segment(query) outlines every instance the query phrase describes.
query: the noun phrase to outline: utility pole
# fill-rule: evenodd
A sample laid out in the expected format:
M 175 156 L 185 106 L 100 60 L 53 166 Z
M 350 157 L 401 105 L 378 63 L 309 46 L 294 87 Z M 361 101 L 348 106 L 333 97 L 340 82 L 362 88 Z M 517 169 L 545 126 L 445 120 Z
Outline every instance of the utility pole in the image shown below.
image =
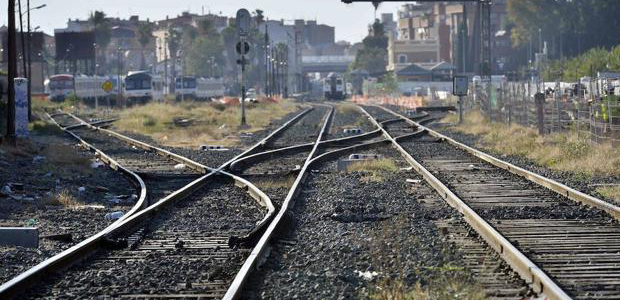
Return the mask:
M 8 91 L 7 95 L 8 99 L 7 104 L 8 104 L 7 111 L 7 140 L 14 146 L 16 145 L 15 128 L 15 90 L 14 81 L 17 72 L 16 55 L 15 8 L 15 0 L 8 0 Z
M 28 60 L 28 69 L 27 73 L 29 77 L 28 78 L 27 90 L 28 108 L 28 121 L 31 122 L 32 120 L 32 102 L 31 91 L 32 81 L 31 48 L 31 44 L 32 36 L 31 32 L 30 9 L 30 0 L 27 0 L 27 32 L 28 36 L 27 45 L 27 52 L 26 56 Z
M 167 33 L 165 33 L 164 44 L 164 64 L 165 70 L 164 68 L 165 75 L 164 79 L 166 88 L 166 94 L 169 94 L 170 86 L 169 88 L 168 77 L 168 63 L 167 46 L 168 48 L 167 41 L 168 37 Z
M 121 47 L 117 48 L 118 68 L 118 79 L 119 99 L 119 103 L 117 103 L 117 107 L 118 106 L 124 107 L 123 90 L 122 69 L 122 52 Z
M 21 4 L 21 0 L 18 0 L 18 8 L 20 27 L 20 37 L 22 49 L 21 48 L 22 60 L 23 72 L 22 77 L 27 78 L 28 78 L 27 69 L 26 59 L 25 40 L 23 28 L 22 13 Z
M 269 90 L 268 92 L 269 86 L 269 59 L 270 59 L 268 51 L 269 47 L 269 42 L 268 25 L 266 21 L 265 23 L 265 28 L 264 47 L 265 67 L 265 83 L 264 92 L 265 96 L 269 96 Z

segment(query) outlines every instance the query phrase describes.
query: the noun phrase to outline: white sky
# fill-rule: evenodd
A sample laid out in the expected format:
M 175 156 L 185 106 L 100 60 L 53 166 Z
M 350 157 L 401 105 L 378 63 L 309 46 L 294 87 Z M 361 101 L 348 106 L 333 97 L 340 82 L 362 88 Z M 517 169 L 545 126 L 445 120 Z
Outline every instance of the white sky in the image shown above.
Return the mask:
M 336 27 L 336 40 L 345 40 L 353 42 L 359 41 L 367 34 L 367 25 L 373 21 L 374 9 L 370 3 L 361 3 L 345 4 L 338 0 L 256 0 L 252 1 L 230 0 L 210 0 L 206 1 L 190 0 L 102 0 L 94 1 L 84 0 L 80 1 L 72 0 L 31 0 L 31 8 L 46 3 L 47 7 L 31 12 L 32 22 L 32 27 L 40 26 L 42 30 L 49 34 L 53 34 L 53 29 L 66 27 L 66 23 L 69 18 L 76 18 L 85 19 L 93 10 L 101 10 L 111 17 L 127 18 L 131 15 L 140 15 L 140 19 L 149 18 L 153 20 L 165 19 L 166 15 L 173 17 L 184 11 L 189 11 L 195 13 L 201 13 L 203 7 L 206 12 L 234 16 L 237 9 L 244 7 L 249 10 L 262 9 L 267 17 L 272 20 L 315 19 L 321 24 L 325 24 Z M 377 14 L 378 18 L 381 12 L 391 12 L 395 14 L 401 3 L 382 3 Z M 8 0 L 0 0 L 0 24 L 6 25 L 7 21 L 6 9 L 8 4 Z M 24 9 L 26 0 L 22 0 Z

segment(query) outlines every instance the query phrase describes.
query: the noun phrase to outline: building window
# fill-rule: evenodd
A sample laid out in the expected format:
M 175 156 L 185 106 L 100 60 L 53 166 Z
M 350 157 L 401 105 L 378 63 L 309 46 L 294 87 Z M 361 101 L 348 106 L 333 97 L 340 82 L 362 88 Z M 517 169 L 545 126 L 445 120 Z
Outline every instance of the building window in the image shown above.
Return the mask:
M 403 54 L 400 54 L 398 59 L 399 61 L 399 63 L 403 64 L 407 62 L 407 55 Z

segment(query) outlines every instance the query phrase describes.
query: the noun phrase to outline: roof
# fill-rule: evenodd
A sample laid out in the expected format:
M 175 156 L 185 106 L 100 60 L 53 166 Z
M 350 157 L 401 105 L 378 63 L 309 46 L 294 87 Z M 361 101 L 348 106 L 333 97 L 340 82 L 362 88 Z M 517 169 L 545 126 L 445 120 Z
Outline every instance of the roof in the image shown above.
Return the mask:
M 616 79 L 620 78 L 620 72 L 616 71 L 600 71 L 598 72 L 597 73 L 597 77 L 600 78 L 611 78 Z
M 435 71 L 441 71 L 445 70 L 447 71 L 452 70 L 456 70 L 457 68 L 453 65 L 450 63 L 443 61 L 430 68 L 430 70 Z
M 397 75 L 431 75 L 431 71 L 416 64 L 412 64 L 396 72 Z

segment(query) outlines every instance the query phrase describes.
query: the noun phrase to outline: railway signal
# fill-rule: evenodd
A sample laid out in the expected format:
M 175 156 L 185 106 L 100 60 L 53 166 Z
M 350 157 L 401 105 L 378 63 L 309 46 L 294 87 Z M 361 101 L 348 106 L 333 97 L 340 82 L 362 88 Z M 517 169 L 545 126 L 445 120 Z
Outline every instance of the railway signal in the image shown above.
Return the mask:
M 468 93 L 468 77 L 466 76 L 458 75 L 453 77 L 453 95 L 458 96 L 459 100 L 458 99 L 459 111 L 459 124 L 463 124 L 463 96 L 466 96 Z
M 236 23 L 238 34 L 240 40 L 236 46 L 236 50 L 240 57 L 236 62 L 241 65 L 241 81 L 240 79 L 241 87 L 241 119 L 240 126 L 246 126 L 245 105 L 245 89 L 244 78 L 245 66 L 248 62 L 245 57 L 245 54 L 249 53 L 250 47 L 246 39 L 247 35 L 250 29 L 251 23 L 251 17 L 249 11 L 246 9 L 239 9 L 236 14 Z

